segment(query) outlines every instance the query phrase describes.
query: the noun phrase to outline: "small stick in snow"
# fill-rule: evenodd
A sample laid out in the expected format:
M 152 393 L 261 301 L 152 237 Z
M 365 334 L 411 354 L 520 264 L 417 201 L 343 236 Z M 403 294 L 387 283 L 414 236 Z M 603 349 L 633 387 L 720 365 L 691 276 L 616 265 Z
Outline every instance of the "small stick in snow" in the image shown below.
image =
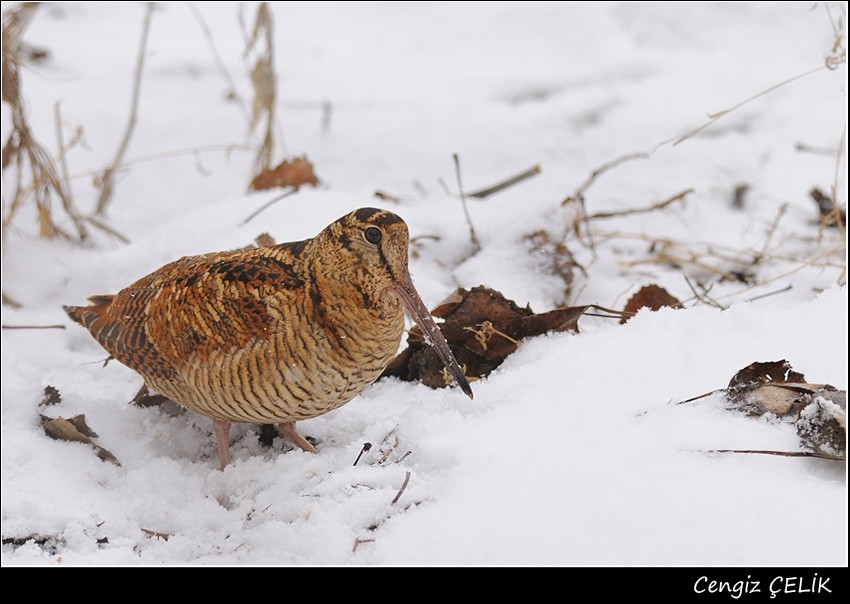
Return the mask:
M 352 466 L 356 466 L 364 453 L 369 451 L 372 447 L 372 443 L 367 442 L 363 444 L 363 445 Z
M 674 403 L 675 405 L 679 405 L 695 401 L 709 396 L 716 393 L 725 391 L 725 389 L 717 389 L 712 391 L 711 391 L 691 398 Z
M 779 209 L 776 217 L 767 232 L 766 238 L 761 250 L 754 258 L 752 262 L 754 265 L 759 263 L 765 258 L 773 236 L 777 229 L 780 221 L 785 214 L 788 208 L 788 204 L 784 203 Z
M 224 79 L 228 87 L 228 97 L 233 100 L 236 101 L 242 113 L 246 123 L 250 123 L 250 116 L 245 101 L 239 94 L 235 84 L 219 54 L 208 25 L 200 11 L 193 3 L 188 3 L 189 8 L 199 25 L 207 41 L 208 46 L 214 61 L 220 73 Z
M 585 221 L 595 219 L 616 217 L 642 213 L 646 213 L 665 208 L 675 202 L 684 199 L 686 195 L 693 192 L 692 187 L 680 192 L 665 200 L 658 202 L 647 207 L 630 209 L 619 211 L 600 212 L 585 216 Z
M 476 233 L 469 214 L 463 189 L 461 179 L 461 175 L 459 157 L 456 152 L 453 156 L 456 169 L 456 173 L 459 192 L 460 197 L 465 216 L 469 227 L 471 241 L 476 249 L 475 250 L 476 252 L 480 250 L 481 246 Z
M 580 210 L 573 223 L 573 231 L 577 237 L 581 239 L 581 225 L 585 226 L 587 242 L 586 244 L 595 257 L 596 251 L 595 241 L 586 220 L 587 212 L 585 201 L 585 193 L 590 186 L 604 173 L 626 162 L 638 159 L 646 159 L 650 157 L 650 153 L 642 152 L 625 155 L 606 163 L 592 171 L 588 177 L 576 190 L 573 194 L 566 197 L 561 203 L 562 207 L 574 202 L 578 203 Z M 564 232 L 564 240 L 566 240 L 568 232 Z
M 240 223 L 241 227 L 254 218 L 259 214 L 275 203 L 281 200 L 298 191 L 298 188 L 293 188 L 272 199 L 262 206 L 257 210 L 251 214 Z
M 575 201 L 579 201 L 584 206 L 584 195 L 587 189 L 604 173 L 626 162 L 638 159 L 646 159 L 650 157 L 651 153 L 642 152 L 625 155 L 606 163 L 592 171 L 588 178 L 585 180 L 573 194 L 565 198 L 561 203 L 562 206 Z
M 171 535 L 167 533 L 161 532 L 156 531 L 140 527 L 140 529 L 146 536 L 159 538 L 167 541 Z
M 131 100 L 130 113 L 124 134 L 111 165 L 104 169 L 100 176 L 101 186 L 101 192 L 96 207 L 95 214 L 102 214 L 105 210 L 113 191 L 114 174 L 121 166 L 134 129 L 137 121 L 137 113 L 146 48 L 152 14 L 156 6 L 154 2 L 148 2 L 142 29 L 142 36 L 136 66 Z
M 535 166 L 513 177 L 489 187 L 466 195 L 471 198 L 483 199 L 512 186 L 540 173 L 541 169 L 539 165 Z
M 745 301 L 751 302 L 767 297 L 792 290 L 793 286 L 790 284 L 786 286 L 786 287 L 750 298 Z
M 397 503 L 408 484 L 411 475 L 411 471 L 406 471 L 405 478 L 399 490 L 394 498 L 391 503 L 391 505 Z
M 676 138 L 663 141 L 657 146 L 659 146 L 671 143 L 675 146 L 688 139 L 693 137 L 719 120 L 739 108 L 785 85 L 818 72 L 825 69 L 831 69 L 828 62 L 818 67 L 792 77 L 770 87 L 740 102 L 729 108 L 708 115 L 709 121 L 702 125 Z
M 708 296 L 708 293 L 711 288 L 711 286 L 707 289 L 703 288 L 703 293 L 698 292 L 693 284 L 687 275 L 683 275 L 684 279 L 696 298 L 703 303 L 713 306 L 721 310 L 726 310 L 726 307 L 725 307 Z
M 16 325 L 2 324 L 2 329 L 65 329 L 65 325 L 58 324 L 54 325 Z
M 352 553 L 355 553 L 360 544 L 364 543 L 368 543 L 375 542 L 375 539 L 364 539 L 356 538 L 353 545 L 352 549 Z
M 791 452 L 785 451 L 761 450 L 748 450 L 726 449 L 717 449 L 713 450 L 705 450 L 697 452 L 710 453 L 733 453 L 756 454 L 772 455 L 790 457 L 807 457 L 825 459 L 835 461 L 845 461 L 845 458 L 837 456 L 814 452 L 807 452 L 795 451 Z

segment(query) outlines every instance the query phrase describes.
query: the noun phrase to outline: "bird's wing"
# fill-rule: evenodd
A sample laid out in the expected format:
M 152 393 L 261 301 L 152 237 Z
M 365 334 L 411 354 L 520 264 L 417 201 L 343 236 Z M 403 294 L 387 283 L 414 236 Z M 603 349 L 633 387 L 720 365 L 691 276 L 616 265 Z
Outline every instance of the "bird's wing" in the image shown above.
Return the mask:
M 215 355 L 228 354 L 272 336 L 276 319 L 268 313 L 267 302 L 272 296 L 295 305 L 304 294 L 304 282 L 298 265 L 281 245 L 278 250 L 267 248 L 216 253 L 182 258 L 163 267 L 134 283 L 111 298 L 105 297 L 99 329 L 89 328 L 104 348 L 121 362 L 143 374 L 169 379 L 175 376 L 189 358 L 201 363 Z

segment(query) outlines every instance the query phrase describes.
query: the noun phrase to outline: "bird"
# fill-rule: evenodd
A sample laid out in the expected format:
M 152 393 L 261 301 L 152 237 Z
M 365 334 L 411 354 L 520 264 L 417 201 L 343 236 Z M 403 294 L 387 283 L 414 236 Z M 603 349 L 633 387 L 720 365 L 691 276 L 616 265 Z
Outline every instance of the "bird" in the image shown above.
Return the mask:
M 404 309 L 417 323 L 454 380 L 470 399 L 474 398 L 469 382 L 414 286 L 408 267 L 409 232 L 405 221 L 393 212 L 364 206 L 337 219 L 312 238 L 269 246 L 188 256 L 165 265 L 114 294 L 89 296 L 89 306 L 62 306 L 71 320 L 85 327 L 112 358 L 140 374 L 148 388 L 212 420 L 221 470 L 230 463 L 229 433 L 232 422 L 275 424 L 285 438 L 306 452 L 318 452 L 296 429 L 296 422 L 319 416 L 346 404 L 376 380 L 397 353 L 405 328 Z

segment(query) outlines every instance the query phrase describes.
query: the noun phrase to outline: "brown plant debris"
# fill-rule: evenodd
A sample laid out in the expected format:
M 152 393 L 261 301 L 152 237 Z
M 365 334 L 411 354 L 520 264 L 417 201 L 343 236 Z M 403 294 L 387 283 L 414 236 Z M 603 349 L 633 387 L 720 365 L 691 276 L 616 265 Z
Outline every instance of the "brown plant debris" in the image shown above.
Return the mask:
M 88 235 L 83 219 L 74 207 L 70 193 L 61 179 L 53 157 L 35 137 L 26 115 L 27 104 L 22 87 L 21 69 L 25 58 L 23 34 L 32 19 L 40 3 L 24 2 L 4 12 L 2 16 L 2 101 L 10 108 L 11 128 L 2 148 L 2 161 L 0 165 L 4 173 L 4 197 L 2 221 L 2 231 L 4 236 L 19 212 L 25 206 L 34 202 L 40 237 L 47 238 L 63 237 L 69 239 L 75 238 L 59 225 L 65 220 L 57 219 L 54 214 L 54 203 L 58 201 L 76 229 L 76 240 L 83 241 Z M 5 185 L 6 179 L 12 182 L 11 189 L 7 194 Z M 6 174 L 7 169 L 13 173 Z
M 576 270 L 586 275 L 584 268 L 580 265 L 566 245 L 554 239 L 545 229 L 526 234 L 525 239 L 531 246 L 530 252 L 546 272 L 556 275 L 564 281 L 564 300 L 570 299 L 575 279 Z
M 162 540 L 167 541 L 171 535 L 168 533 L 156 531 L 150 529 L 142 528 L 140 526 L 140 530 L 149 538 L 157 538 Z
M 356 466 L 359 462 L 363 454 L 371 450 L 372 444 L 368 442 L 365 442 L 362 447 L 355 460 L 352 466 Z
M 500 182 L 496 184 L 474 192 L 467 194 L 467 197 L 479 199 L 483 199 L 521 182 L 540 173 L 541 169 L 539 165 L 536 165 L 531 168 L 517 175 Z
M 746 204 L 746 199 L 751 188 L 750 184 L 744 183 L 736 186 L 733 192 L 732 203 L 732 207 L 735 209 L 744 209 Z
M 755 417 L 770 416 L 782 421 L 793 423 L 805 454 L 763 451 L 759 450 L 719 450 L 714 452 L 766 453 L 790 456 L 807 456 L 844 461 L 846 457 L 846 392 L 828 384 L 812 384 L 807 382 L 804 375 L 794 370 L 787 360 L 768 362 L 755 362 L 737 372 L 730 381 L 728 387 L 720 392 L 724 392 L 726 401 L 730 409 L 741 411 Z M 703 398 L 713 392 L 681 402 L 688 402 Z
M 397 503 L 401 497 L 408 484 L 410 479 L 411 473 L 410 471 L 406 471 L 405 477 L 403 482 L 400 488 L 395 496 L 391 502 L 391 506 Z
M 681 302 L 673 296 L 664 288 L 654 284 L 651 284 L 643 287 L 630 298 L 626 304 L 624 309 L 624 313 L 620 320 L 621 325 L 627 321 L 642 308 L 648 308 L 655 311 L 663 307 L 681 308 Z
M 15 548 L 31 543 L 41 548 L 51 556 L 56 555 L 61 547 L 65 545 L 64 540 L 54 535 L 46 535 L 31 534 L 22 536 L 2 536 L 2 546 L 8 546 Z
M 837 228 L 841 225 L 846 225 L 846 211 L 841 209 L 836 206 L 834 200 L 815 186 L 809 193 L 810 197 L 814 200 L 818 207 L 820 218 L 820 222 L 822 226 Z
M 590 307 L 586 306 L 560 308 L 536 315 L 529 307 L 522 308 L 496 291 L 480 285 L 470 290 L 458 289 L 432 311 L 433 316 L 445 319 L 440 328 L 467 377 L 477 378 L 486 376 L 503 362 L 505 358 L 517 349 L 522 339 L 554 331 L 578 331 L 578 319 Z M 408 334 L 408 347 L 391 362 L 382 376 L 392 376 L 407 381 L 420 381 L 433 388 L 445 387 L 452 382 L 435 352 L 424 340 L 420 329 L 413 327 Z
M 274 168 L 262 170 L 251 182 L 251 189 L 256 191 L 267 190 L 273 188 L 281 188 L 292 187 L 296 189 L 305 184 L 316 186 L 321 183 L 315 175 L 313 166 L 305 156 L 300 156 L 283 162 Z
M 250 70 L 250 79 L 254 93 L 249 130 L 252 134 L 262 120 L 266 123 L 255 161 L 255 171 L 263 172 L 270 168 L 274 142 L 273 134 L 275 118 L 276 81 L 273 62 L 274 52 L 272 15 L 267 2 L 261 2 L 258 6 L 254 24 L 250 34 L 245 30 L 246 41 L 245 58 L 254 53 L 255 57 Z M 240 20 L 245 28 L 240 11 Z
M 39 407 L 43 408 L 49 406 L 55 405 L 61 403 L 61 395 L 59 391 L 54 387 L 48 384 L 44 389 L 44 395 L 42 401 L 39 403 Z
M 111 164 L 98 175 L 97 180 L 100 189 L 100 193 L 97 201 L 95 213 L 99 215 L 104 213 L 108 204 L 112 197 L 115 187 L 115 176 L 121 168 L 138 119 L 138 109 L 143 71 L 146 54 L 146 49 L 151 20 L 156 6 L 155 2 L 148 2 L 143 22 L 141 40 L 136 61 L 128 121 L 115 155 Z
M 99 436 L 87 425 L 85 415 L 81 414 L 70 418 L 51 418 L 47 416 L 41 415 L 42 427 L 48 436 L 56 440 L 79 442 L 91 445 L 95 450 L 99 459 L 121 465 L 112 453 L 96 444 L 91 439 Z
M 17 309 L 22 308 L 22 304 L 4 292 L 2 292 L 2 304 L 11 308 Z
M 725 392 L 727 401 L 732 407 L 743 411 L 751 415 L 760 415 L 770 412 L 780 415 L 796 414 L 802 403 L 796 385 L 805 384 L 805 376 L 793 370 L 787 360 L 771 362 L 755 362 L 737 372 L 730 381 Z

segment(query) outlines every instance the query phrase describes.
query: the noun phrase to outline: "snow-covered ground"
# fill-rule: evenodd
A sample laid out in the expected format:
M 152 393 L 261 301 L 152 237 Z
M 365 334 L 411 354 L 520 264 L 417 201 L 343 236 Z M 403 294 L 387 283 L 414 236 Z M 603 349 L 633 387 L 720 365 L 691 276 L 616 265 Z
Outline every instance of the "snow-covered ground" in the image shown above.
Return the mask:
M 278 191 L 246 194 L 253 161 L 245 116 L 232 100 L 200 24 L 187 3 L 160 4 L 152 17 L 136 126 L 105 221 L 132 241 L 127 245 L 96 230 L 88 245 L 39 239 L 33 211 L 22 211 L 3 239 L 2 290 L 22 307 L 2 306 L 3 325 L 67 325 L 65 329 L 2 329 L 2 564 L 255 564 L 848 565 L 846 464 L 816 459 L 703 452 L 714 449 L 800 450 L 793 424 L 729 412 L 718 394 L 684 405 L 671 404 L 725 386 L 736 371 L 753 362 L 786 359 L 811 382 L 847 387 L 847 300 L 844 241 L 835 229 L 819 231 L 810 189 L 837 187 L 846 205 L 846 152 L 835 166 L 846 123 L 846 64 L 822 70 L 847 4 L 777 3 L 288 3 L 273 4 L 279 130 L 275 159 L 307 153 L 321 180 L 240 224 Z M 621 308 L 639 286 L 657 282 L 686 303 L 687 310 L 644 311 L 628 322 L 582 316 L 579 334 L 552 334 L 528 340 L 490 376 L 474 383 L 474 402 L 459 393 L 388 378 L 333 413 L 298 424 L 301 432 L 318 440 L 319 455 L 261 446 L 255 426 L 234 426 L 231 467 L 219 472 L 209 419 L 129 406 L 142 380 L 117 362 L 101 367 L 105 354 L 84 329 L 69 322 L 60 306 L 115 291 L 179 256 L 246 246 L 265 230 L 279 242 L 310 237 L 336 218 L 361 205 L 385 207 L 403 215 L 417 241 L 410 268 L 422 297 L 431 308 L 458 286 L 486 285 L 539 313 L 567 303 Z M 34 134 L 55 152 L 54 105 L 59 102 L 66 142 L 80 125 L 86 142 L 67 153 L 76 203 L 87 213 L 95 203 L 92 173 L 111 162 L 126 125 L 145 5 L 73 3 L 41 6 L 24 38 L 50 55 L 21 73 Z M 584 268 L 569 293 L 526 237 L 544 229 L 557 241 L 571 226 L 576 205 L 561 206 L 600 166 L 633 152 L 650 154 L 605 172 L 584 191 L 588 213 L 644 208 L 692 188 L 684 200 L 661 210 L 592 221 L 594 249 L 571 233 L 564 242 Z M 197 3 L 223 62 L 249 105 L 251 91 L 237 4 Z M 39 414 L 68 417 L 82 413 L 121 466 L 102 461 L 90 446 L 47 438 Z M 482 249 L 472 256 L 451 154 L 459 153 L 465 190 L 483 188 L 539 164 L 539 175 L 468 206 Z M 805 72 L 813 72 L 746 103 L 679 145 L 668 142 L 706 123 L 707 117 Z M 715 270 L 750 270 L 755 284 L 719 280 Z M 59 406 L 38 407 L 47 384 L 61 391 Z M 732 208 L 733 190 L 749 184 L 743 210 Z M 663 240 L 679 264 L 656 262 Z M 719 306 L 696 301 L 685 276 Z M 14 182 L 3 173 L 4 216 Z M 758 265 L 735 265 L 735 260 L 765 254 Z M 3 142 L 10 132 L 10 113 L 3 104 Z M 374 197 L 376 189 L 400 197 L 400 203 Z M 249 27 L 257 5 L 242 9 Z M 375 445 L 353 465 L 365 441 Z

